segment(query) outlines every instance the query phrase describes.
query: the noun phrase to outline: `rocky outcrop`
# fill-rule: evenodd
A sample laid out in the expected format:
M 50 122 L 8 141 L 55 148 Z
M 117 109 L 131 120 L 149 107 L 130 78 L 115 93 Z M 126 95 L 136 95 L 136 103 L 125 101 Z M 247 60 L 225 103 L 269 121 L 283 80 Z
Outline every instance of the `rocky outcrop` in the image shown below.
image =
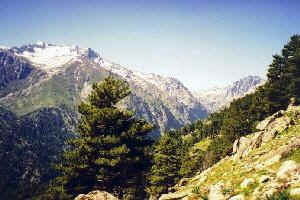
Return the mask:
M 281 164 L 281 165 L 277 173 L 276 174 L 276 178 L 280 180 L 287 180 L 291 178 L 292 176 L 297 175 L 295 176 L 300 176 L 300 164 L 297 164 L 295 161 L 289 160 Z
M 97 190 L 95 191 L 90 192 L 87 194 L 81 194 L 77 196 L 74 200 L 117 200 L 119 199 L 115 197 L 109 193 L 102 191 Z
M 188 194 L 182 193 L 178 193 L 174 194 L 164 194 L 158 199 L 161 200 L 176 199 L 183 199 L 188 196 L 186 195 Z
M 240 185 L 241 188 L 247 188 L 248 187 L 256 181 L 252 178 L 248 178 L 244 179 L 244 180 Z
M 0 89 L 2 89 L 12 82 L 17 80 L 24 79 L 28 76 L 33 69 L 33 67 L 27 62 L 25 60 L 14 55 L 12 52 L 4 50 L 0 50 Z
M 286 115 L 284 115 L 285 111 L 282 110 L 277 112 L 271 116 L 262 121 L 257 125 L 256 129 L 260 130 L 260 131 L 245 137 L 242 137 L 234 141 L 233 148 L 234 159 L 240 159 L 246 156 L 253 150 L 260 147 L 261 145 L 270 141 L 275 138 L 278 133 L 282 132 L 287 129 L 290 125 L 294 125 L 293 119 L 292 119 Z
M 209 199 L 220 200 L 225 200 L 225 197 L 223 192 L 224 188 L 224 184 L 221 182 L 217 183 L 216 185 L 212 185 L 209 190 L 209 194 L 208 197 Z
M 244 200 L 244 198 L 245 200 L 244 195 L 240 195 L 242 194 L 238 195 L 237 195 L 230 198 L 229 200 Z
M 201 199 L 201 196 L 213 200 L 219 199 L 230 200 L 244 200 L 251 199 L 264 200 L 277 193 L 284 191 L 288 193 L 292 196 L 299 195 L 300 177 L 300 106 L 290 105 L 286 111 L 280 111 L 260 122 L 257 126 L 258 131 L 245 137 L 242 137 L 234 142 L 233 149 L 233 155 L 226 157 L 208 169 L 189 179 L 182 180 L 183 184 L 178 184 L 174 188 L 175 192 L 163 195 L 164 200 L 193 199 Z

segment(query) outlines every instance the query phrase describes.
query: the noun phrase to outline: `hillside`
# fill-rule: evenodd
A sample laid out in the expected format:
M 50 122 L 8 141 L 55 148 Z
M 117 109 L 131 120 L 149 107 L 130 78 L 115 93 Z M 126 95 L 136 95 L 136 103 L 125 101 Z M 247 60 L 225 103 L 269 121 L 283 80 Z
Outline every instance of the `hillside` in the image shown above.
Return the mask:
M 222 107 L 227 106 L 235 99 L 240 98 L 246 95 L 247 94 L 254 92 L 257 87 L 261 85 L 266 81 L 261 78 L 262 77 L 256 76 L 248 76 L 236 81 L 229 85 L 222 87 L 216 87 L 196 92 L 193 93 L 210 113 L 220 110 Z
M 1 173 L 0 188 L 0 197 L 10 199 L 25 199 L 36 193 L 38 188 L 47 182 L 56 175 L 55 171 L 52 167 L 52 165 L 58 162 L 60 153 L 65 146 L 66 139 L 74 136 L 68 127 L 73 126 L 72 116 L 70 116 L 68 112 L 58 108 L 46 108 L 35 111 L 19 118 L 9 111 L 0 107 L 0 145 L 0 154 L 1 162 L 0 169 Z
M 232 200 L 253 199 L 265 199 L 278 196 L 291 196 L 285 199 L 300 199 L 300 158 L 299 154 L 300 140 L 300 106 L 292 106 L 290 105 L 286 111 L 280 111 L 260 122 L 257 126 L 258 132 L 240 138 L 234 142 L 232 155 L 226 157 L 211 167 L 191 178 L 184 178 L 175 186 L 169 189 L 171 193 L 162 195 L 159 200 L 197 199 L 222 200 L 228 199 Z M 194 145 L 201 146 L 203 142 Z

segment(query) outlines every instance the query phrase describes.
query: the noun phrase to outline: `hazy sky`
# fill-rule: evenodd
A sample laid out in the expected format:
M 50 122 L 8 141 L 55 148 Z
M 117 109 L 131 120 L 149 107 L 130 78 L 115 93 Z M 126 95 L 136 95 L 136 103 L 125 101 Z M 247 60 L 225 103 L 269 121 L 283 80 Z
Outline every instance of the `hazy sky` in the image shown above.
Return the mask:
M 248 75 L 259 75 L 264 76 L 268 65 L 272 59 L 272 55 L 279 52 L 292 34 L 300 33 L 300 0 L 205 0 L 171 0 L 167 1 L 159 0 L 32 0 L 0 0 L 0 45 L 17 46 L 35 42 L 39 40 L 51 43 L 78 45 L 82 47 L 90 47 L 96 50 L 104 57 L 127 67 L 144 72 L 151 72 L 176 77 L 191 89 L 202 89 L 217 85 L 224 85 Z

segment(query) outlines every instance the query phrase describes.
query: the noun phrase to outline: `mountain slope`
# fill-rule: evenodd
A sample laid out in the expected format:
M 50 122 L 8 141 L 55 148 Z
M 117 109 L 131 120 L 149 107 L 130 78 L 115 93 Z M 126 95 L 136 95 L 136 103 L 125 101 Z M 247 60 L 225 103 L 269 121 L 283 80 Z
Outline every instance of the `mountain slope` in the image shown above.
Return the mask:
M 158 127 L 160 131 L 164 131 L 165 129 L 176 128 L 182 125 L 196 120 L 205 117 L 207 114 L 204 108 L 184 85 L 174 78 L 163 77 L 155 74 L 146 74 L 130 70 L 117 64 L 108 61 L 99 56 L 96 52 L 88 48 L 80 48 L 76 46 L 55 45 L 44 43 L 39 43 L 18 47 L 0 49 L 0 68 L 1 72 L 0 81 L 0 104 L 5 107 L 15 112 L 20 116 L 44 107 L 60 107 L 64 106 L 74 110 L 77 104 L 87 96 L 90 90 L 92 83 L 100 81 L 112 73 L 115 77 L 127 80 L 132 88 L 132 95 L 122 105 L 135 111 L 137 115 L 144 118 Z
M 39 188 L 45 184 L 57 174 L 52 167 L 53 164 L 57 164 L 60 156 L 59 156 L 65 146 L 66 139 L 73 137 L 73 133 L 67 128 L 72 126 L 72 121 L 67 120 L 72 118 L 68 113 L 61 109 L 57 108 L 48 108 L 40 109 L 19 118 L 12 113 L 0 107 L 0 156 L 1 160 L 0 169 L 1 176 L 0 185 L 0 199 L 25 199 L 29 198 L 37 192 Z
M 239 139 L 234 142 L 232 155 L 226 157 L 207 170 L 200 172 L 195 176 L 191 178 L 181 180 L 174 188 L 169 188 L 176 192 L 162 195 L 159 200 L 199 199 L 220 200 L 231 199 L 229 200 L 246 199 L 266 199 L 274 195 L 285 195 L 290 197 L 285 199 L 298 199 L 300 194 L 299 187 L 300 189 L 300 136 L 299 132 L 300 126 L 300 106 L 291 106 L 285 111 L 280 111 L 260 122 L 256 127 L 259 131 Z
M 165 129 L 176 128 L 186 123 L 189 123 L 207 115 L 205 109 L 184 85 L 174 78 L 163 77 L 155 74 L 146 74 L 130 70 L 112 62 L 105 60 L 92 50 L 88 48 L 80 48 L 76 46 L 55 45 L 44 43 L 39 43 L 18 47 L 0 49 L 0 70 L 5 72 L 0 78 L 0 104 L 15 112 L 20 116 L 44 107 L 59 107 L 64 106 L 74 110 L 79 101 L 83 100 L 87 95 L 90 90 L 92 83 L 100 81 L 112 73 L 115 77 L 127 80 L 132 88 L 132 95 L 122 105 L 135 111 L 137 115 L 144 118 L 158 127 L 160 131 L 164 131 Z
M 265 82 L 263 79 L 258 76 L 248 76 L 246 77 L 241 79 L 227 86 L 223 87 L 216 87 L 209 89 L 193 93 L 205 107 L 211 113 L 216 111 L 229 104 L 234 99 L 236 99 L 244 96 L 247 94 L 254 92 L 257 87 L 261 85 Z

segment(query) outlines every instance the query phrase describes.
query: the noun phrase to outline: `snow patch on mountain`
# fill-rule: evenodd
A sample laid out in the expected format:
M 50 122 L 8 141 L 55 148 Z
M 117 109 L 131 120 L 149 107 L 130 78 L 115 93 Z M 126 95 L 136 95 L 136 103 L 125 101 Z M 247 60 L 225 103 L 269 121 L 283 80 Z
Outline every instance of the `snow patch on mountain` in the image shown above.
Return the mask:
M 16 53 L 16 55 L 26 58 L 34 64 L 47 72 L 51 73 L 59 71 L 57 68 L 62 68 L 66 64 L 72 61 L 79 60 L 80 56 L 87 54 L 88 50 L 84 48 L 80 48 L 77 46 L 57 45 L 49 44 L 45 42 L 37 42 L 36 44 L 26 45 L 19 48 L 14 47 L 10 49 Z
M 79 62 L 84 62 L 84 58 L 88 58 L 90 62 L 94 62 L 96 67 L 102 67 L 107 70 L 122 77 L 127 81 L 138 87 L 141 87 L 146 90 L 155 87 L 161 91 L 175 102 L 182 103 L 186 106 L 191 107 L 198 103 L 197 99 L 192 94 L 181 82 L 174 78 L 170 77 L 166 77 L 151 73 L 144 73 L 126 68 L 120 65 L 103 58 L 97 53 L 89 48 L 80 48 L 77 46 L 57 45 L 39 41 L 34 44 L 25 45 L 20 47 L 14 47 L 9 50 L 13 51 L 18 56 L 23 57 L 31 61 L 34 65 L 47 72 L 50 76 L 63 70 L 65 65 L 76 61 Z
M 125 80 L 145 89 L 149 87 L 155 87 L 164 92 L 167 96 L 171 98 L 175 98 L 175 102 L 181 103 L 189 107 L 192 107 L 199 102 L 197 100 L 193 95 L 180 81 L 175 78 L 171 77 L 166 77 L 152 73 L 143 73 L 135 70 L 131 70 L 120 65 L 109 61 L 100 57 L 96 57 L 94 61 L 107 70 L 120 76 L 124 78 Z
M 4 49 L 5 50 L 10 49 L 10 47 L 0 45 L 0 49 Z

